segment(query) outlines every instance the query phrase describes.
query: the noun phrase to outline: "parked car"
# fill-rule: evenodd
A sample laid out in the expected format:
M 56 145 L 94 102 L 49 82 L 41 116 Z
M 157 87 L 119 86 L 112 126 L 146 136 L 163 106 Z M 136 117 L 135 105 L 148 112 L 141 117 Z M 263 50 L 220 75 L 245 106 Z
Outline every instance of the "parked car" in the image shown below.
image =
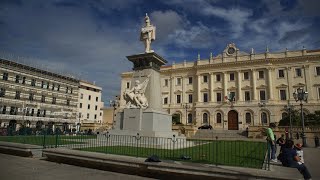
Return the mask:
M 200 129 L 210 129 L 211 131 L 212 127 L 211 125 L 203 125 L 197 128 Z

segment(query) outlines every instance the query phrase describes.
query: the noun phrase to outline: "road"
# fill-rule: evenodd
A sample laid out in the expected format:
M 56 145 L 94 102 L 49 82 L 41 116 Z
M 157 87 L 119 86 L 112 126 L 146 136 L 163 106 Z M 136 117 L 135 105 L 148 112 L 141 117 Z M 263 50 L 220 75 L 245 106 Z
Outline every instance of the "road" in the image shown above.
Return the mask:
M 80 167 L 63 164 L 61 164 L 33 158 L 27 158 L 8 155 L 4 154 L 0 154 L 0 173 L 1 171 L 0 179 L 3 180 L 74 180 L 72 179 L 81 180 L 86 180 L 90 179 L 93 180 L 129 180 L 151 180 L 151 178 L 147 178 L 138 176 L 122 174 L 113 172 L 99 170 Z

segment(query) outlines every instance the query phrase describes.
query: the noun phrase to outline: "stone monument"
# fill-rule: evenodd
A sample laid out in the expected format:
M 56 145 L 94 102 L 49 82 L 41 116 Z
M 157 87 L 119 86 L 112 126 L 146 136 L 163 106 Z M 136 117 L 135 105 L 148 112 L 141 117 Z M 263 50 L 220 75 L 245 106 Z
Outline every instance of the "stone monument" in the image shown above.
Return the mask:
M 178 137 L 176 132 L 172 132 L 172 116 L 163 110 L 162 105 L 161 91 L 160 74 L 160 67 L 168 62 L 151 49 L 151 42 L 155 40 L 156 35 L 155 33 L 156 27 L 150 24 L 150 19 L 146 13 L 145 19 L 145 26 L 141 28 L 140 40 L 145 44 L 145 51 L 144 53 L 128 56 L 127 59 L 133 63 L 133 74 L 131 82 L 132 88 L 124 91 L 122 96 L 126 103 L 125 108 L 116 114 L 116 121 L 113 129 L 109 131 L 109 134 L 122 135 L 129 135 L 134 136 L 138 134 L 141 136 L 156 137 Z

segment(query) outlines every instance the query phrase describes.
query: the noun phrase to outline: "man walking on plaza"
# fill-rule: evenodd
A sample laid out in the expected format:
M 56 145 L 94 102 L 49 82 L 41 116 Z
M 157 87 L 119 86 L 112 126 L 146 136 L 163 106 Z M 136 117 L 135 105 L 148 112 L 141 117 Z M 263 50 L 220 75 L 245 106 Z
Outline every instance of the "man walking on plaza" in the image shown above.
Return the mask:
M 271 158 L 270 156 L 271 161 L 276 162 L 277 162 L 276 155 L 275 157 L 276 152 L 275 135 L 274 137 L 273 129 L 276 127 L 274 123 L 270 123 L 269 126 L 269 128 L 267 130 L 267 139 L 269 144 L 271 148 Z

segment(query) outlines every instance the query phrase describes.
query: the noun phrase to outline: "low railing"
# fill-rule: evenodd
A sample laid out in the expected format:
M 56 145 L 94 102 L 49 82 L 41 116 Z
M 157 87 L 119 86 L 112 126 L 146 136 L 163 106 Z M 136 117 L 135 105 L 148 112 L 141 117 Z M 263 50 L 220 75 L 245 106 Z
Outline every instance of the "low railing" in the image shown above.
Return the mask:
M 141 136 L 138 134 L 134 136 L 124 135 L 111 135 L 108 133 L 101 135 L 87 135 L 83 134 L 65 135 L 58 132 L 53 133 L 51 129 L 44 129 L 41 131 L 37 131 L 35 135 L 30 135 L 30 133 L 25 133 L 25 135 L 21 132 L 15 135 L 7 136 L 0 136 L 0 141 L 5 141 L 28 144 L 33 144 L 43 146 L 43 148 L 53 148 L 62 147 L 77 150 L 119 155 L 147 158 L 153 155 L 158 156 L 161 160 L 178 161 L 183 161 L 197 163 L 202 163 L 216 165 L 220 165 L 235 166 L 257 168 L 261 169 L 264 166 L 267 149 L 267 143 L 265 142 L 248 140 L 231 140 L 216 136 L 209 140 L 191 139 L 187 139 L 173 136 L 171 137 L 151 137 Z

